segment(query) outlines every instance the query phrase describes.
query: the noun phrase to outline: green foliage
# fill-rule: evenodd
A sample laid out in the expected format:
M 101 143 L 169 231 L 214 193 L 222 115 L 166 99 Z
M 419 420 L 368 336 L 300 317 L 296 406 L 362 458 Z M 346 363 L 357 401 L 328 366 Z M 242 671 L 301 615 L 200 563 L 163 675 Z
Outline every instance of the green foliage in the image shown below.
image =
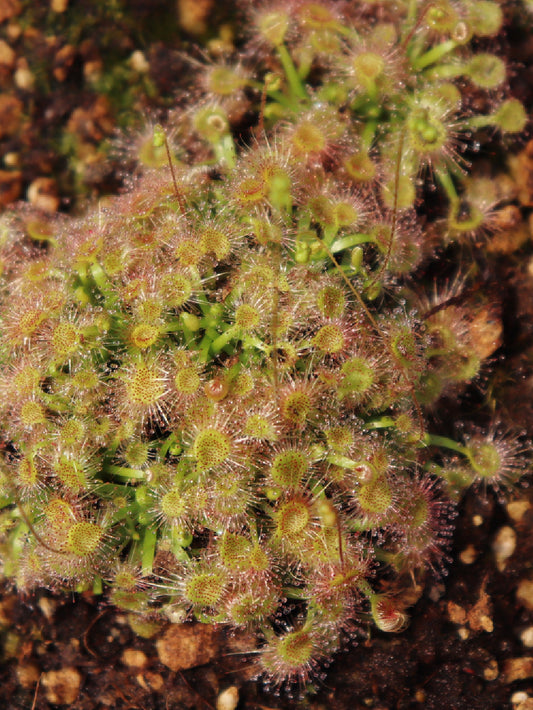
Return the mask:
M 507 99 L 486 117 L 460 109 L 465 76 L 479 89 L 503 88 L 507 70 L 501 58 L 469 48 L 471 36 L 494 36 L 502 25 L 498 5 L 490 2 L 436 2 L 420 10 L 415 2 L 397 5 L 394 24 L 369 24 L 342 16 L 336 4 L 325 2 L 288 3 L 250 11 L 252 66 L 215 64 L 206 71 L 203 94 L 166 129 L 157 125 L 139 147 L 139 177 L 128 191 L 76 220 L 51 220 L 35 234 L 35 216 L 24 209 L 4 217 L 1 226 L 0 384 L 2 531 L 7 569 L 19 585 L 82 589 L 105 580 L 118 607 L 141 614 L 158 608 L 195 614 L 199 620 L 253 628 L 264 642 L 258 668 L 275 684 L 306 680 L 338 647 L 366 609 L 382 631 L 400 631 L 407 621 L 404 608 L 373 588 L 373 576 L 386 560 L 398 575 L 442 568 L 451 531 L 452 503 L 468 485 L 512 486 L 528 466 L 525 445 L 496 420 L 487 435 L 472 430 L 460 444 L 430 429 L 428 415 L 443 396 L 455 397 L 478 375 L 490 353 L 479 343 L 481 327 L 490 328 L 490 302 L 462 300 L 466 278 L 447 288 L 409 289 L 410 280 L 435 252 L 414 208 L 424 181 L 433 181 L 449 203 L 449 220 L 440 222 L 441 243 L 468 239 L 487 226 L 487 213 L 467 194 L 458 149 L 475 125 L 492 125 L 515 133 L 523 127 L 525 112 L 517 99 Z M 245 88 L 259 116 L 253 137 L 234 142 L 243 115 L 227 99 Z M 465 212 L 461 192 L 473 203 Z

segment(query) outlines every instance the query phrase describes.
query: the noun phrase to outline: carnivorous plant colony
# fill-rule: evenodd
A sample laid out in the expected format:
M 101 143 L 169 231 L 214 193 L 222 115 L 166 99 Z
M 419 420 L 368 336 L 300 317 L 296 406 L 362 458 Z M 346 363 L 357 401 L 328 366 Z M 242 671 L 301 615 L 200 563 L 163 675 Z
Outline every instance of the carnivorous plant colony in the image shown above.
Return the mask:
M 501 4 L 491 0 L 450 0 L 356 3 L 346 16 L 334 1 L 286 0 L 247 7 L 246 30 L 238 54 L 191 62 L 199 80 L 197 92 L 161 126 L 152 124 L 129 142 L 138 167 L 124 193 L 101 201 L 85 217 L 49 217 L 22 207 L 2 216 L 0 230 L 1 303 L 0 308 L 1 525 L 4 572 L 22 589 L 41 585 L 55 590 L 108 588 L 111 601 L 128 612 L 138 628 L 161 615 L 257 631 L 257 672 L 273 685 L 308 681 L 369 616 L 385 632 L 405 627 L 407 606 L 387 590 L 410 586 L 428 570 L 443 571 L 453 524 L 454 503 L 468 486 L 505 492 L 529 467 L 527 445 L 495 416 L 485 428 L 456 427 L 457 441 L 440 431 L 435 413 L 443 396 L 454 399 L 479 377 L 499 342 L 499 321 L 484 293 L 469 288 L 476 273 L 474 257 L 491 229 L 499 198 L 488 179 L 469 177 L 464 153 L 481 127 L 507 135 L 521 132 L 527 121 L 523 105 L 507 93 L 509 67 L 490 49 L 504 22 Z M 459 242 L 473 259 L 452 278 L 423 280 L 429 265 Z M 423 212 L 425 199 L 433 204 L 432 217 Z

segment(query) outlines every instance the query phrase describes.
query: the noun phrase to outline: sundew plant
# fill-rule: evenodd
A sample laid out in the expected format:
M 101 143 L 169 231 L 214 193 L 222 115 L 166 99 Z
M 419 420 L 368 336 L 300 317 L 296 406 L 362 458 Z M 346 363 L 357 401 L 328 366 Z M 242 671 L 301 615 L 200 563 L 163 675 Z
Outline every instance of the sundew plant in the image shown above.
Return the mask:
M 104 590 L 142 631 L 159 618 L 187 619 L 257 632 L 257 672 L 273 685 L 307 682 L 369 618 L 383 631 L 400 631 L 408 621 L 401 591 L 445 569 L 456 503 L 467 487 L 504 494 L 529 468 L 528 444 L 494 413 L 485 412 L 483 428 L 457 421 L 455 440 L 436 415 L 442 400 L 459 400 L 466 388 L 486 377 L 502 328 L 488 296 L 474 287 L 476 259 L 495 224 L 500 199 L 489 179 L 468 177 L 467 150 L 480 127 L 501 135 L 521 133 L 527 121 L 523 105 L 507 93 L 509 67 L 492 51 L 503 24 L 502 6 L 491 0 L 360 2 L 344 12 L 341 3 L 290 0 L 246 6 L 238 52 L 190 59 L 198 88 L 164 126 L 153 123 L 126 142 L 138 168 L 121 195 L 103 200 L 83 217 L 50 217 L 22 207 L 2 217 L 0 228 L 0 519 L 4 572 L 21 589 Z M 458 246 L 469 258 L 450 279 L 424 278 L 441 254 Z M 424 214 L 424 199 L 434 204 L 433 215 Z

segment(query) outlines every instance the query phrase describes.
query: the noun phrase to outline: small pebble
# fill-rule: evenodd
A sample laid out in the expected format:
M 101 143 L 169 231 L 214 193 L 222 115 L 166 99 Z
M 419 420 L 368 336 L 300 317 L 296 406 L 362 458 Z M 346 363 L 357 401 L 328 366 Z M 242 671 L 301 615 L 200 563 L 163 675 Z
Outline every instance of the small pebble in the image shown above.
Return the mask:
M 230 686 L 220 693 L 217 698 L 216 705 L 216 710 L 235 710 L 239 702 L 239 692 L 237 686 Z
M 468 565 L 472 564 L 476 560 L 477 556 L 477 552 L 474 546 L 470 544 L 461 552 L 459 556 L 462 563 Z
M 533 657 L 529 656 L 523 656 L 525 657 L 510 658 L 505 661 L 503 671 L 504 682 L 508 684 L 518 680 L 524 680 L 533 677 Z
M 19 130 L 22 124 L 23 104 L 18 97 L 5 93 L 0 93 L 0 138 L 9 137 L 16 134 Z
M 218 633 L 213 627 L 201 624 L 172 624 L 156 642 L 156 647 L 160 661 L 174 671 L 184 670 L 206 664 L 217 655 L 219 642 Z
M 488 633 L 492 633 L 494 629 L 493 621 L 490 616 L 486 615 L 487 614 L 483 614 L 478 617 L 477 621 L 478 623 L 478 627 Z M 472 629 L 474 627 L 471 622 Z
M 135 50 L 130 57 L 130 65 L 133 70 L 139 73 L 146 73 L 150 70 L 150 65 L 145 56 L 143 52 L 139 50 Z
M 478 527 L 482 525 L 484 521 L 482 516 L 478 514 L 477 514 L 472 517 L 472 522 L 474 526 Z
M 15 22 L 10 22 L 7 27 L 6 33 L 8 38 L 12 43 L 19 39 L 22 33 L 22 29 L 21 25 Z
M 521 643 L 528 648 L 533 648 L 533 626 L 530 626 L 524 629 L 520 635 Z
M 33 90 L 35 82 L 35 76 L 29 68 L 25 66 L 20 66 L 14 73 L 13 77 L 15 85 L 20 89 L 26 91 L 30 92 Z
M 19 198 L 22 186 L 22 175 L 20 171 L 12 171 L 0 170 L 0 206 L 5 206 Z
M 57 608 L 57 602 L 54 600 L 47 597 L 41 597 L 38 602 L 38 605 L 42 613 L 48 621 L 52 621 L 51 620 Z
M 511 697 L 511 702 L 513 705 L 521 703 L 525 701 L 529 698 L 527 692 L 523 691 L 516 691 Z
M 35 664 L 31 663 L 21 664 L 17 666 L 16 671 L 17 678 L 20 685 L 25 688 L 30 688 L 36 684 L 40 677 L 40 670 Z
M 502 572 L 505 569 L 507 561 L 513 554 L 516 548 L 516 543 L 517 537 L 515 531 L 509 526 L 503 526 L 497 532 L 492 543 L 492 547 L 495 557 L 497 569 Z
M 102 76 L 103 68 L 103 64 L 101 60 L 97 59 L 98 60 L 90 60 L 85 62 L 83 66 L 83 72 L 85 79 L 89 82 L 96 82 Z
M 144 671 L 146 672 L 140 673 L 135 677 L 139 685 L 146 690 L 151 691 L 159 691 L 163 688 L 164 684 L 164 679 L 160 674 L 148 671 Z
M 19 167 L 20 163 L 20 156 L 18 152 L 12 151 L 13 152 L 8 152 L 3 156 L 3 160 L 6 167 L 11 168 L 15 168 Z
M 44 673 L 41 678 L 41 684 L 45 690 L 46 699 L 51 703 L 61 705 L 66 705 L 73 704 L 78 696 L 81 684 L 81 675 L 77 669 L 72 667 L 65 667 L 59 670 Z
M 524 691 L 516 691 L 511 697 L 511 703 L 513 707 L 513 710 L 533 710 L 533 699 Z
M 457 624 L 464 624 L 467 618 L 467 614 L 465 609 L 459 605 L 449 600 L 447 607 L 448 612 L 448 616 L 451 622 Z
M 60 13 L 65 12 L 69 4 L 69 0 L 51 0 L 50 4 L 50 8 L 53 12 Z
M 525 500 L 519 500 L 510 502 L 506 506 L 509 517 L 516 523 L 520 522 L 524 515 L 531 507 L 529 501 Z
M 518 602 L 522 604 L 526 608 L 533 611 L 533 580 L 529 579 L 522 579 L 518 585 L 516 593 L 516 597 Z
M 498 665 L 496 660 L 492 659 L 484 669 L 483 672 L 484 678 L 488 681 L 493 681 L 498 677 L 499 673 Z
M 143 651 L 136 649 L 132 648 L 128 648 L 123 651 L 121 659 L 124 665 L 138 669 L 143 668 L 147 665 L 148 659 L 146 655 Z
M 30 203 L 41 210 L 52 213 L 57 211 L 60 202 L 58 197 L 56 183 L 52 178 L 38 177 L 29 185 L 27 192 L 27 198 Z
M 0 4 L 0 23 L 2 23 L 7 19 L 9 19 L 20 13 L 21 9 L 19 0 L 3 0 Z

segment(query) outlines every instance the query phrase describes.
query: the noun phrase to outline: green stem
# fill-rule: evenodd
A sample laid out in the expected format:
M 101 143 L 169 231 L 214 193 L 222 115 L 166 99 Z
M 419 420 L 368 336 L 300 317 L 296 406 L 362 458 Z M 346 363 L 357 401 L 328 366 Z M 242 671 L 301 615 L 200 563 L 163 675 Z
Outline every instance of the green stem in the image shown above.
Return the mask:
M 355 233 L 344 236 L 338 239 L 331 245 L 330 249 L 333 254 L 361 244 L 373 242 L 374 241 L 369 234 Z
M 378 120 L 368 120 L 363 129 L 361 136 L 361 149 L 367 151 L 369 150 L 374 140 L 376 133 L 378 125 Z
M 452 179 L 450 173 L 445 169 L 440 168 L 436 170 L 436 175 L 441 185 L 445 191 L 449 200 L 452 205 L 457 205 L 459 202 L 459 198 Z
M 91 265 L 90 270 L 91 275 L 97 287 L 106 298 L 106 302 L 108 300 L 117 301 L 113 294 L 110 283 L 102 267 L 96 262 Z
M 469 453 L 466 447 L 453 440 L 443 436 L 431 434 L 426 434 L 423 439 L 424 443 L 428 446 L 435 446 L 445 448 L 456 452 L 468 457 Z
M 296 98 L 304 100 L 308 99 L 307 93 L 294 64 L 292 58 L 285 45 L 282 44 L 277 47 L 278 56 L 282 65 L 290 87 L 291 91 Z
M 424 54 L 418 57 L 413 63 L 413 69 L 416 71 L 420 71 L 437 62 L 444 56 L 455 49 L 457 46 L 457 41 L 450 39 L 433 47 Z
M 326 245 L 327 244 L 331 249 L 331 245 L 334 239 L 338 232 L 338 228 L 334 225 L 330 225 L 325 227 L 324 226 L 323 235 L 323 239 Z
M 150 575 L 152 572 L 153 561 L 154 561 L 157 536 L 156 531 L 148 528 L 146 528 L 144 534 L 142 545 L 142 550 L 141 563 L 143 575 Z
M 232 340 L 238 336 L 238 329 L 231 325 L 228 329 L 213 341 L 211 347 L 213 352 L 217 354 Z
M 355 469 L 358 464 L 354 461 L 348 457 L 337 454 L 331 454 L 326 457 L 326 461 L 331 464 L 342 468 L 349 469 Z
M 199 352 L 198 359 L 200 363 L 207 363 L 210 358 L 210 350 L 213 340 L 209 334 L 205 334 L 200 343 L 199 348 Z
M 236 164 L 236 153 L 235 146 L 232 135 L 229 133 L 224 135 L 218 143 L 214 145 L 215 154 L 218 161 L 219 161 L 226 165 L 228 169 L 232 170 Z
M 179 320 L 175 319 L 164 325 L 162 329 L 164 333 L 168 333 L 183 332 L 183 324 Z
M 431 80 L 454 79 L 463 74 L 465 70 L 464 66 L 455 64 L 442 64 L 427 70 L 424 75 L 427 79 Z
M 494 116 L 490 115 L 476 115 L 463 122 L 462 123 L 462 128 L 469 129 L 476 129 L 483 128 L 487 126 L 491 126 L 495 124 Z
M 140 470 L 130 469 L 130 468 L 113 465 L 109 464 L 104 468 L 104 472 L 124 479 L 131 480 L 145 480 L 146 476 L 144 471 Z
M 177 440 L 175 433 L 171 433 L 166 439 L 160 449 L 159 454 L 161 460 L 163 461 L 167 455 L 170 448 Z
M 366 423 L 365 427 L 369 429 L 377 429 L 394 427 L 395 423 L 394 419 L 388 416 L 384 416 L 377 419 L 372 420 Z

